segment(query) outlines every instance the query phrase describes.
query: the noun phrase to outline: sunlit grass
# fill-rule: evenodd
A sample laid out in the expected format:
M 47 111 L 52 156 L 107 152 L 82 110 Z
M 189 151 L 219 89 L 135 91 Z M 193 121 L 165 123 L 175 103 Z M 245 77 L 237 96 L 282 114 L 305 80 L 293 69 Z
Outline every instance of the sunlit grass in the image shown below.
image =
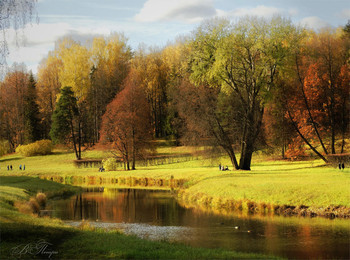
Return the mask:
M 332 205 L 338 205 L 350 207 L 350 172 L 349 167 L 342 171 L 330 166 L 325 166 L 322 160 L 296 161 L 292 162 L 283 160 L 275 161 L 265 156 L 257 156 L 253 159 L 252 171 L 233 171 L 228 158 L 224 157 L 212 159 L 194 155 L 191 161 L 143 167 L 137 167 L 137 171 L 125 171 L 121 169 L 116 171 L 99 173 L 97 168 L 78 168 L 73 164 L 74 154 L 61 152 L 52 155 L 23 158 L 15 154 L 0 158 L 0 173 L 4 175 L 53 176 L 80 176 L 123 177 L 149 178 L 169 180 L 170 178 L 187 180 L 186 187 L 186 192 L 193 195 L 201 193 L 213 198 L 218 199 L 251 200 L 258 203 L 262 202 L 277 205 L 302 205 L 316 207 L 326 207 Z M 173 151 L 194 152 L 193 148 L 165 146 L 158 148 L 164 153 L 176 153 Z M 102 158 L 109 155 L 103 151 L 86 151 L 83 158 Z M 219 171 L 218 164 L 229 165 L 230 171 Z M 18 168 L 20 164 L 26 164 L 26 170 L 21 172 Z M 11 164 L 15 167 L 13 171 L 7 171 L 6 165 Z

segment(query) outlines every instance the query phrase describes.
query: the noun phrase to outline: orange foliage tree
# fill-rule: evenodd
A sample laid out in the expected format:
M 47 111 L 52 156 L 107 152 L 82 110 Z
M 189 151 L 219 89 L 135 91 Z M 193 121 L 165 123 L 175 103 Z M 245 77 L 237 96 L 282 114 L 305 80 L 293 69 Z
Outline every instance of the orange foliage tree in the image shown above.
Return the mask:
M 336 140 L 342 138 L 340 150 L 341 154 L 344 150 L 345 140 L 345 136 L 348 131 L 349 117 L 349 64 L 346 63 L 349 55 L 347 39 L 339 36 L 334 32 L 327 31 L 320 34 L 316 35 L 309 41 L 304 53 L 297 53 L 295 61 L 295 70 L 296 72 L 295 81 L 289 85 L 286 97 L 287 103 L 287 115 L 291 120 L 299 135 L 310 148 L 321 158 L 326 161 L 325 154 L 336 154 Z M 316 149 L 317 145 L 321 147 L 322 153 Z
M 0 85 L 0 138 L 8 140 L 10 146 L 9 148 L 13 152 L 17 145 L 25 143 L 26 124 L 25 115 L 25 100 L 29 79 L 29 75 L 22 66 L 14 65 L 13 70 L 7 74 L 4 80 Z
M 153 136 L 150 115 L 149 105 L 147 101 L 144 89 L 140 87 L 139 82 L 133 71 L 131 71 L 126 79 L 124 83 L 124 88 L 112 101 L 107 107 L 106 111 L 102 119 L 101 136 L 101 140 L 110 144 L 114 150 L 115 156 L 120 158 L 123 160 L 125 169 L 130 170 L 130 162 L 131 164 L 131 169 L 135 170 L 136 159 L 143 157 L 147 151 L 151 146 L 150 142 Z

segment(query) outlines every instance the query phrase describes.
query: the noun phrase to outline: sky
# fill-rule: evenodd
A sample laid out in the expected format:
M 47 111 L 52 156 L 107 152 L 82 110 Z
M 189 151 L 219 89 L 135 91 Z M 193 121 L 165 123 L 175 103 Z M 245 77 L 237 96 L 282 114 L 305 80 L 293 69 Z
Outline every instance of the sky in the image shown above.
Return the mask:
M 179 36 L 188 34 L 196 28 L 203 20 L 215 17 L 224 17 L 236 21 L 241 17 L 248 15 L 254 15 L 269 18 L 276 14 L 288 17 L 295 23 L 317 30 L 327 26 L 332 27 L 344 26 L 350 18 L 350 0 L 344 0 L 38 0 L 36 10 L 38 18 L 19 32 L 22 40 L 18 48 L 13 39 L 14 32 L 8 31 L 10 54 L 7 61 L 10 66 L 14 62 L 26 64 L 27 68 L 35 74 L 41 60 L 47 56 L 48 52 L 55 49 L 55 41 L 66 36 L 70 36 L 83 44 L 94 36 L 107 36 L 114 32 L 123 33 L 128 39 L 129 45 L 135 50 L 141 44 L 162 47 L 174 40 Z

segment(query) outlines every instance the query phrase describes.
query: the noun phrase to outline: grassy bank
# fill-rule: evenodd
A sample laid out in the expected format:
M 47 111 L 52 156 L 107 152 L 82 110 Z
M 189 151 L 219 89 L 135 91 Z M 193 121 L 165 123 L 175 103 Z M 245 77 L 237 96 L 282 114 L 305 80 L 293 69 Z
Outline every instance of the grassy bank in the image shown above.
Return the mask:
M 32 196 L 38 192 L 46 192 L 47 196 L 53 198 L 58 195 L 62 196 L 62 189 L 65 194 L 76 192 L 76 188 L 52 182 L 30 177 L 0 176 L 0 220 L 1 238 L 0 251 L 1 259 L 28 258 L 34 258 L 47 259 L 51 254 L 51 258 L 68 259 L 101 259 L 105 258 L 138 259 L 142 258 L 159 259 L 214 259 L 212 258 L 248 259 L 255 258 L 266 259 L 267 256 L 255 254 L 241 253 L 223 250 L 219 249 L 215 250 L 211 249 L 195 248 L 179 244 L 175 244 L 166 242 L 158 242 L 143 240 L 133 236 L 128 236 L 124 235 L 117 230 L 110 230 L 94 229 L 85 226 L 78 229 L 66 226 L 64 223 L 58 220 L 47 218 L 40 218 L 32 214 L 24 214 L 18 211 L 16 203 L 25 203 Z M 40 251 L 29 250 L 40 245 L 46 248 Z
M 57 153 L 49 156 L 24 158 L 16 155 L 7 156 L 0 160 L 1 175 L 16 175 L 39 176 L 64 182 L 68 179 L 77 179 L 80 186 L 101 186 L 110 187 L 145 186 L 146 184 L 152 188 L 169 188 L 172 180 L 176 183 L 175 188 L 183 187 L 179 194 L 182 200 L 189 205 L 205 206 L 216 209 L 223 208 L 267 212 L 286 213 L 310 215 L 316 214 L 334 216 L 350 216 L 350 168 L 348 167 L 341 171 L 333 167 L 324 165 L 323 161 L 319 160 L 299 161 L 276 161 L 264 156 L 255 156 L 252 165 L 252 171 L 218 171 L 218 164 L 229 165 L 227 158 L 206 159 L 202 157 L 196 157 L 191 161 L 143 167 L 138 167 L 136 171 L 125 171 L 121 170 L 100 173 L 97 168 L 76 168 L 72 162 L 74 158 L 73 153 Z M 160 154 L 178 154 L 188 152 L 195 152 L 195 149 L 180 147 L 164 147 L 159 149 Z M 89 151 L 84 153 L 83 158 L 100 158 L 109 157 L 108 153 L 101 151 Z M 21 172 L 18 168 L 19 164 L 26 164 L 26 170 Z M 15 166 L 13 171 L 6 171 L 7 164 Z

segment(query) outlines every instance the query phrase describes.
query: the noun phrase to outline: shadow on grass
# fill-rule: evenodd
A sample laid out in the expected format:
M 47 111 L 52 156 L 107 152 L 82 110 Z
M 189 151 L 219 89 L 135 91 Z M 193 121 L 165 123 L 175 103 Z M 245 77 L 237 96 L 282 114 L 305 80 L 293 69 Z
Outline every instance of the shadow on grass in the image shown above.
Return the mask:
M 65 228 L 58 228 L 20 223 L 0 223 L 1 235 L 1 246 L 0 253 L 2 259 L 26 259 L 31 258 L 48 259 L 48 255 L 46 253 L 50 251 L 57 252 L 57 256 L 53 255 L 53 258 L 57 258 L 60 254 L 59 249 L 60 245 L 65 241 L 75 236 L 77 232 L 73 232 L 71 229 Z M 41 245 L 47 247 L 41 251 L 33 250 L 33 247 L 37 247 Z M 31 250 L 29 250 L 31 246 Z
M 0 159 L 0 163 L 4 162 L 8 162 L 21 160 L 24 158 L 22 157 L 16 157 L 14 158 L 6 158 Z

